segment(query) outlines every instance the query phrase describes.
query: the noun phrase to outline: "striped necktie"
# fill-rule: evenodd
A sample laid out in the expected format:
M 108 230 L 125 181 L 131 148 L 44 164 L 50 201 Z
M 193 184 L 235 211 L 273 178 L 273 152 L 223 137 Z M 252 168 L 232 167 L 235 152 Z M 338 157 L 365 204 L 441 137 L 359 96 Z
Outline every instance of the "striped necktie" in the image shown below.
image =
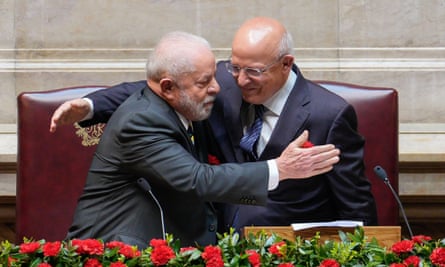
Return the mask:
M 250 128 L 248 128 L 244 136 L 241 138 L 240 143 L 240 147 L 250 155 L 256 160 L 258 159 L 258 156 L 256 152 L 256 144 L 259 138 L 261 131 L 263 121 L 262 118 L 264 111 L 264 106 L 262 105 L 255 105 L 255 118 L 253 123 Z

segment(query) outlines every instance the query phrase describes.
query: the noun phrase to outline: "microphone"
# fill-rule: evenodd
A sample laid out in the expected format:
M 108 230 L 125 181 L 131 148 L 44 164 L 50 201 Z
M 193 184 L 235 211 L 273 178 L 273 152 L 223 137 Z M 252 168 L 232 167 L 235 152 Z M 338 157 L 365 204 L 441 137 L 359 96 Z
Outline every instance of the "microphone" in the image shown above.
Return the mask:
M 385 184 L 389 187 L 391 191 L 399 206 L 404 220 L 410 235 L 411 240 L 413 238 L 413 234 L 407 218 L 403 207 L 399 197 L 392 186 L 385 171 L 381 166 L 378 165 L 374 167 L 374 171 L 377 176 L 382 180 L 383 180 Z
M 159 209 L 160 213 L 161 220 L 162 234 L 164 240 L 166 240 L 165 231 L 166 233 L 165 228 L 164 217 L 163 210 L 159 202 L 151 190 L 151 187 L 147 180 L 143 178 L 138 178 L 137 182 L 140 187 L 145 191 L 150 194 L 150 195 L 155 202 Z

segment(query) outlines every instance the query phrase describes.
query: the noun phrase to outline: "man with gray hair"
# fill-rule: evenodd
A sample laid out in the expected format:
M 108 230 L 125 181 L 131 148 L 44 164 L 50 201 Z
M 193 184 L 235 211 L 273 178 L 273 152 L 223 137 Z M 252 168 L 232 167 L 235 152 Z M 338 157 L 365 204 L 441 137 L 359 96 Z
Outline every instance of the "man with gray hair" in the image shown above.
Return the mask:
M 267 200 L 268 190 L 274 190 L 283 180 L 305 178 L 330 171 L 339 158 L 339 151 L 331 145 L 319 146 L 308 155 L 300 147 L 307 139 L 308 135 L 306 131 L 285 149 L 280 156 L 270 160 L 239 164 L 231 163 L 216 165 L 201 163 L 207 156 L 206 145 L 206 121 L 202 121 L 210 115 L 216 96 L 220 88 L 214 77 L 216 69 L 215 58 L 207 41 L 200 37 L 182 32 L 173 32 L 164 36 L 156 46 L 147 63 L 147 78 L 146 85 L 132 94 L 113 114 L 108 122 L 93 159 L 67 238 L 99 238 L 105 241 L 118 240 L 144 249 L 152 238 L 163 238 L 166 232 L 181 240 L 181 245 L 212 244 L 216 242 L 217 217 L 211 202 L 224 202 L 237 204 L 264 205 Z M 315 163 L 308 172 L 302 173 L 301 164 Z M 188 127 L 193 127 L 194 139 L 189 137 Z

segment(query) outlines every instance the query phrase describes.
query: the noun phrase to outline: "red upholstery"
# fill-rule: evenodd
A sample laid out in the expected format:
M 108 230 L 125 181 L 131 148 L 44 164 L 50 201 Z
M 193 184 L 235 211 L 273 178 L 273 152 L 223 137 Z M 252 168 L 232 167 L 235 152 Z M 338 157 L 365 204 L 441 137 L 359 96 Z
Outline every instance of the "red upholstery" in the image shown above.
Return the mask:
M 90 87 L 68 88 L 50 91 L 23 93 L 18 96 L 18 139 L 16 221 L 16 242 L 22 242 L 24 237 L 38 239 L 42 238 L 51 241 L 64 239 L 72 220 L 73 213 L 77 203 L 77 199 L 81 192 L 95 147 L 81 145 L 82 139 L 76 135 L 76 129 L 73 125 L 60 127 L 53 135 L 49 131 L 50 118 L 56 107 L 67 100 L 83 96 L 104 86 L 90 86 Z
M 396 90 L 391 88 L 379 88 L 327 81 L 317 81 L 317 83 L 341 96 L 354 106 L 358 117 L 358 129 L 361 135 L 365 137 L 365 155 L 366 175 L 371 180 L 372 186 L 372 191 L 376 199 L 379 225 L 399 225 L 399 207 L 390 190 L 384 182 L 375 175 L 373 170 L 376 165 L 379 165 L 385 169 L 392 186 L 397 193 L 398 191 L 398 94 Z
M 76 133 L 76 129 L 72 126 L 60 127 L 55 134 L 49 133 L 49 124 L 51 115 L 58 105 L 67 100 L 80 97 L 104 86 L 90 86 L 88 87 L 67 88 L 42 92 L 21 93 L 18 97 L 18 157 L 16 223 L 17 242 L 21 242 L 24 237 L 38 239 L 44 238 L 49 241 L 59 240 L 63 239 L 71 223 L 78 197 L 81 193 L 95 147 L 91 146 L 87 147 L 81 144 L 82 140 Z M 374 88 L 333 82 L 319 81 L 322 85 L 347 99 L 356 109 L 358 116 L 360 133 L 366 138 L 365 154 L 366 172 L 373 185 L 373 192 L 376 198 L 380 225 L 399 225 L 398 206 L 385 184 L 374 175 L 373 171 L 374 165 L 380 165 L 385 168 L 394 188 L 398 190 L 398 102 L 397 93 L 394 89 L 386 88 Z

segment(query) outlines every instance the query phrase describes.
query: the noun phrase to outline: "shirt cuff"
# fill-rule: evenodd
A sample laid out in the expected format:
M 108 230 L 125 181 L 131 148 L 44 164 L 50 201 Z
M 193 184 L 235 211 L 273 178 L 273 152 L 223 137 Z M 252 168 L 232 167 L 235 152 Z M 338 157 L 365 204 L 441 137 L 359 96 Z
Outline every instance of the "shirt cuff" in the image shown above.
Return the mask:
M 81 121 L 83 121 L 88 120 L 93 118 L 94 112 L 94 105 L 92 100 L 88 98 L 81 98 L 86 101 L 87 101 L 90 107 L 89 112 Z
M 268 160 L 267 162 L 269 169 L 269 174 L 268 189 L 269 191 L 273 190 L 277 188 L 279 183 L 279 174 L 277 165 L 275 160 Z

